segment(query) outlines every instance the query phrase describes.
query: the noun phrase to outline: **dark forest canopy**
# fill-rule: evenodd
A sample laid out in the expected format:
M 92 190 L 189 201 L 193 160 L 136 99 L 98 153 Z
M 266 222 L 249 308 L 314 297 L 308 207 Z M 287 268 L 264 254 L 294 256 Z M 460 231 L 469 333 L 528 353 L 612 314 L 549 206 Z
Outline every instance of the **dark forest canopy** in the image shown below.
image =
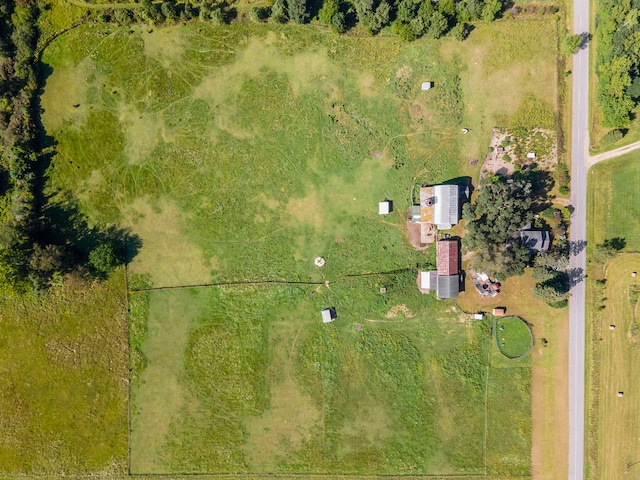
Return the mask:
M 607 127 L 620 128 L 628 126 L 631 119 L 631 112 L 640 99 L 640 0 L 599 0 L 596 18 L 596 33 L 598 41 L 597 48 L 596 66 L 598 77 L 597 98 L 601 108 L 603 125 Z
M 72 200 L 53 200 L 43 195 L 44 172 L 48 153 L 45 147 L 38 117 L 38 65 L 35 50 L 38 38 L 37 21 L 39 12 L 36 1 L 5 2 L 0 8 L 0 292 L 41 290 L 71 271 L 103 278 L 116 266 L 128 260 L 139 249 L 139 240 L 116 227 L 89 227 L 83 216 L 79 213 Z
M 459 40 L 465 39 L 470 30 L 468 23 L 478 21 L 492 21 L 500 16 L 510 3 L 505 0 L 345 0 L 275 0 L 268 6 L 252 6 L 250 18 L 255 21 L 262 21 L 270 17 L 276 22 L 283 23 L 289 21 L 300 24 L 313 20 L 325 25 L 340 34 L 359 24 L 368 33 L 374 35 L 389 26 L 391 32 L 403 39 L 409 41 L 422 37 L 437 38 L 449 32 Z M 203 2 L 167 0 L 159 3 L 148 0 L 143 0 L 138 9 L 105 11 L 102 20 L 115 22 L 125 25 L 142 22 L 160 23 L 198 19 L 218 23 L 231 20 L 236 14 L 235 9 L 226 3 L 207 0 Z

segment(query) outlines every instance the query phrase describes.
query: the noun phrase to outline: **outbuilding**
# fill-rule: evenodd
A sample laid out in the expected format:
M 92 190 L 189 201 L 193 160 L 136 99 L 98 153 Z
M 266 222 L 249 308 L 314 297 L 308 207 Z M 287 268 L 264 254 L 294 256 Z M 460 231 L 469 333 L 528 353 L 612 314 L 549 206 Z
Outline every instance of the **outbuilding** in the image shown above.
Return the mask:
M 330 323 L 334 321 L 334 320 L 337 316 L 336 311 L 334 307 L 330 307 L 321 311 L 322 319 L 323 323 Z
M 386 201 L 379 202 L 379 206 L 378 213 L 381 215 L 388 215 L 392 210 L 392 202 L 389 200 L 384 200 Z

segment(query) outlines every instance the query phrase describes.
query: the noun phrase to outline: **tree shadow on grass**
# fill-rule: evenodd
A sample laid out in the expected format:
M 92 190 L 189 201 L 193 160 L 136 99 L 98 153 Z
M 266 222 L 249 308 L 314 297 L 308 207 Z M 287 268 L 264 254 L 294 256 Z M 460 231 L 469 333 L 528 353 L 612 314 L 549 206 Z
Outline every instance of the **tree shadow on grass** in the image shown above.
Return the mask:
M 55 273 L 65 274 L 79 269 L 96 278 L 105 278 L 112 269 L 119 265 L 130 263 L 135 257 L 142 246 L 142 240 L 128 229 L 110 225 L 90 225 L 85 214 L 81 212 L 76 201 L 69 195 L 58 194 L 55 198 L 50 198 L 41 211 L 39 226 L 35 236 L 35 242 L 41 249 L 47 249 L 49 245 L 55 247 L 61 258 L 60 262 L 55 264 L 55 268 L 35 269 L 41 273 L 34 278 L 44 283 Z M 102 256 L 108 258 L 100 258 L 96 252 L 102 252 Z
M 77 271 L 92 278 L 106 278 L 111 271 L 119 265 L 126 264 L 133 260 L 142 246 L 141 239 L 129 230 L 112 225 L 91 225 L 87 217 L 80 209 L 77 201 L 70 192 L 45 193 L 48 180 L 47 173 L 56 152 L 57 143 L 53 137 L 47 134 L 41 118 L 43 111 L 40 101 L 47 80 L 53 73 L 52 67 L 40 61 L 37 65 L 39 85 L 38 95 L 33 98 L 34 122 L 37 133 L 34 140 L 37 144 L 38 158 L 33 167 L 33 194 L 36 220 L 29 235 L 33 245 L 26 276 L 36 291 L 46 288 L 54 277 Z

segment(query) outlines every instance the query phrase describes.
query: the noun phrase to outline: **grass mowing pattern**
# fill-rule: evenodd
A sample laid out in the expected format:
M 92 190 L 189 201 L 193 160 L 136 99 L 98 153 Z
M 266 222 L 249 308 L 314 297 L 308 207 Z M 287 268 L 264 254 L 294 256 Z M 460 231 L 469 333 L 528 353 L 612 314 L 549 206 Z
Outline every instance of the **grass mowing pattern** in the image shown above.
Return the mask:
M 60 37 L 46 50 L 44 61 L 53 67 L 52 85 L 56 84 L 57 74 L 79 79 L 84 96 L 63 86 L 43 98 L 44 120 L 60 144 L 51 177 L 51 188 L 79 191 L 85 211 L 96 220 L 129 222 L 149 245 L 168 228 L 157 221 L 146 230 L 145 222 L 155 213 L 167 218 L 167 209 L 175 209 L 182 243 L 170 249 L 178 256 L 188 247 L 197 249 L 194 271 L 172 282 L 193 283 L 194 275 L 203 280 L 320 279 L 312 259 L 331 250 L 336 263 L 357 250 L 356 264 L 366 264 L 369 272 L 407 266 L 407 251 L 402 240 L 403 210 L 409 206 L 409 189 L 414 180 L 439 181 L 460 174 L 460 160 L 456 158 L 456 141 L 450 138 L 463 108 L 457 63 L 441 59 L 426 43 L 416 50 L 390 40 L 378 43 L 372 60 L 361 52 L 373 50 L 371 40 L 328 37 L 309 28 L 240 26 L 215 28 L 200 26 L 208 35 L 203 37 L 194 26 L 171 28 L 171 38 L 180 49 L 180 61 L 167 68 L 148 53 L 152 35 L 141 29 L 130 35 L 127 30 L 84 25 Z M 167 281 L 161 258 L 145 258 L 144 252 L 131 267 L 133 271 L 149 273 L 155 286 Z M 437 120 L 411 126 L 410 105 L 418 96 Z M 376 202 L 387 196 L 394 198 L 396 212 L 385 225 L 374 220 Z M 428 75 L 442 87 L 423 100 L 418 80 Z
M 43 98 L 44 124 L 59 143 L 49 182 L 50 191 L 77 191 L 84 210 L 94 220 L 127 222 L 145 243 L 130 269 L 154 286 L 265 279 L 331 281 L 330 287 L 254 287 L 169 291 L 132 295 L 133 399 L 132 470 L 141 473 L 265 472 L 416 473 L 483 472 L 484 402 L 490 335 L 485 326 L 467 327 L 444 304 L 416 292 L 415 267 L 433 265 L 433 255 L 408 249 L 403 234 L 404 214 L 414 182 L 438 182 L 461 174 L 468 160 L 459 154 L 461 124 L 474 110 L 473 136 L 482 130 L 482 113 L 494 106 L 466 108 L 462 77 L 469 67 L 462 52 L 442 58 L 436 43 L 425 41 L 405 46 L 391 39 L 337 37 L 297 26 L 237 25 L 214 27 L 199 24 L 159 30 L 85 26 L 61 36 L 45 51 L 43 59 L 53 69 Z M 496 407 L 514 391 L 520 395 L 511 415 L 490 417 L 510 453 L 507 459 L 499 451 L 488 458 L 490 470 L 527 474 L 529 453 L 528 374 L 489 376 L 489 388 Z M 509 91 L 513 98 L 494 108 L 514 113 L 522 92 L 543 85 L 533 82 Z M 513 41 L 512 23 L 483 31 L 494 42 Z M 394 199 L 395 213 L 383 219 L 375 214 L 376 202 L 387 196 Z M 319 325 L 319 309 L 336 305 L 339 317 L 333 325 Z M 521 62 L 537 59 L 548 46 L 538 41 Z M 438 87 L 426 95 L 418 90 L 420 80 L 433 80 Z M 538 21 L 521 39 L 549 26 Z M 321 270 L 312 265 L 317 254 L 328 260 Z M 369 272 L 387 272 L 369 277 L 347 277 Z M 393 309 L 403 304 L 415 317 Z M 357 322 L 365 327 L 357 334 L 352 325 Z
M 528 325 L 518 317 L 513 316 L 509 317 L 501 318 L 495 320 L 494 329 L 494 338 L 499 349 L 502 354 L 511 359 L 516 359 L 525 355 L 531 348 L 533 344 L 533 339 L 531 331 Z
M 158 451 L 150 453 L 148 444 L 133 443 L 138 456 L 147 451 L 157 462 L 146 467 L 155 472 L 347 473 L 372 472 L 386 474 L 483 471 L 484 406 L 488 354 L 491 344 L 489 324 L 460 324 L 456 314 L 442 311 L 443 303 L 416 293 L 414 275 L 399 275 L 392 280 L 383 276 L 347 279 L 322 288 L 277 286 L 220 288 L 152 292 L 150 309 L 165 312 L 150 324 L 150 329 L 187 321 L 188 338 L 180 359 L 173 362 L 179 401 L 169 408 L 166 397 L 153 399 L 168 412 L 169 430 L 155 432 Z M 510 444 L 510 460 L 497 455 L 489 464 L 497 472 L 519 474 L 528 471 L 530 419 L 527 410 L 519 411 L 528 401 L 528 368 L 515 375 L 495 375 L 492 368 L 488 384 L 497 408 L 503 396 L 517 398 L 520 403 L 507 407 L 514 411 L 505 417 L 496 411 L 490 420 L 500 431 L 500 440 Z M 333 324 L 321 325 L 319 311 L 326 305 L 335 305 L 339 316 Z M 152 351 L 148 342 L 144 351 L 151 367 L 165 350 Z M 134 419 L 134 432 L 153 427 L 140 416 Z M 197 312 L 184 317 L 185 302 L 198 306 Z M 150 400 L 135 394 L 144 407 L 153 410 Z M 389 285 L 386 295 L 379 294 L 379 284 Z M 173 307 L 156 309 L 153 302 Z M 395 308 L 401 300 L 405 308 Z M 134 462 L 134 472 L 142 465 Z

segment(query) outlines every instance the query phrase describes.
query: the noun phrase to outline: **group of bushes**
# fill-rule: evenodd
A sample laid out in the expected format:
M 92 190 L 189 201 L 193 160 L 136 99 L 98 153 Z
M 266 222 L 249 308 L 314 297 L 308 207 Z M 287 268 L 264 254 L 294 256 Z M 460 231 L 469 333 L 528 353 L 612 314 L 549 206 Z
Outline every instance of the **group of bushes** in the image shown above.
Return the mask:
M 359 24 L 370 34 L 375 35 L 387 26 L 396 35 L 405 40 L 410 41 L 421 37 L 438 38 L 448 32 L 459 40 L 465 39 L 470 30 L 468 23 L 481 20 L 490 22 L 499 17 L 505 6 L 505 0 L 441 0 L 437 2 L 414 0 L 324 0 L 321 5 L 308 0 L 276 0 L 269 6 L 252 6 L 249 15 L 251 20 L 259 22 L 270 18 L 279 23 L 291 22 L 302 24 L 313 18 L 340 34 Z M 173 0 L 167 0 L 160 3 L 143 0 L 139 8 L 106 10 L 102 17 L 103 21 L 110 21 L 125 25 L 136 23 L 163 23 L 196 19 L 221 23 L 234 17 L 235 11 L 225 2 L 195 1 L 188 0 L 184 3 Z
M 98 276 L 104 276 L 117 265 L 122 263 L 126 256 L 124 244 L 130 240 L 126 234 L 116 229 L 100 230 L 88 227 L 76 210 L 49 204 L 42 191 L 47 153 L 43 152 L 37 111 L 38 77 L 35 49 L 38 39 L 37 22 L 39 11 L 35 0 L 27 0 L 19 2 L 4 2 L 0 9 L 0 291 L 38 289 L 50 284 L 53 279 L 80 267 L 86 272 Z
M 637 20 L 640 13 L 640 2 L 636 0 L 623 2 L 616 0 L 599 0 L 596 18 L 596 33 L 598 41 L 598 46 L 596 60 L 596 67 L 598 78 L 597 98 L 602 112 L 602 124 L 607 127 L 618 128 L 627 126 L 631 119 L 631 112 L 640 98 L 640 24 Z

